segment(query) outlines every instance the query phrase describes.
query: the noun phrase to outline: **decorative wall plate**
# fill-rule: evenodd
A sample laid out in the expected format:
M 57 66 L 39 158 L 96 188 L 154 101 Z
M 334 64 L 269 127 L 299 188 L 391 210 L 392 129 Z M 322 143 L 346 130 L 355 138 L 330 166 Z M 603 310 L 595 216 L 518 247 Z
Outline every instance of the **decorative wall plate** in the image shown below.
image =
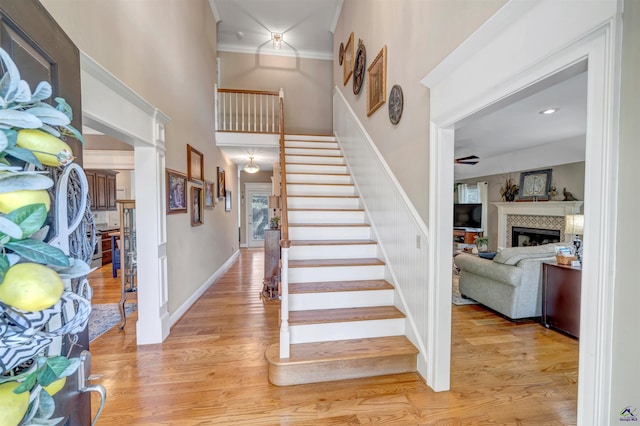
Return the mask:
M 353 94 L 359 94 L 361 89 L 365 74 L 366 54 L 366 49 L 364 43 L 360 43 L 360 44 L 356 53 L 354 65 Z
M 341 42 L 339 48 L 339 65 L 341 65 L 343 64 L 344 56 L 344 44 L 345 43 Z
M 395 84 L 390 91 L 388 108 L 389 118 L 392 124 L 397 125 L 401 118 L 403 110 L 403 92 L 401 86 Z

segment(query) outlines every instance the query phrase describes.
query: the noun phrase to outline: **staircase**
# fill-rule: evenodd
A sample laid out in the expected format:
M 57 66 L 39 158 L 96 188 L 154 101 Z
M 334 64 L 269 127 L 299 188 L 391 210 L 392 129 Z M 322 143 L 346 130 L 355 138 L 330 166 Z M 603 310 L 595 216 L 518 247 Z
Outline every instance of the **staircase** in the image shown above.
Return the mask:
M 290 135 L 285 140 L 285 151 L 290 248 L 289 253 L 289 317 L 291 345 L 289 358 L 279 358 L 279 344 L 270 345 L 265 354 L 269 365 L 269 379 L 273 384 L 281 386 L 393 374 L 416 371 L 417 350 L 405 336 L 405 315 L 394 306 L 394 287 L 385 280 L 385 263 L 378 258 L 378 244 L 371 239 L 371 229 L 335 138 Z

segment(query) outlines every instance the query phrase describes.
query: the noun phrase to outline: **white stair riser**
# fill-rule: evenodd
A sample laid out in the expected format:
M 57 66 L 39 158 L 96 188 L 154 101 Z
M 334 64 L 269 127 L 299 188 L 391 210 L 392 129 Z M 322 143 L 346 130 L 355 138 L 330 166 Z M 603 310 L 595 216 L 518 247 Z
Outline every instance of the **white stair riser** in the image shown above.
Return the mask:
M 370 266 L 347 266 L 315 267 L 289 268 L 289 282 L 297 283 L 310 282 L 352 281 L 355 280 L 377 280 L 384 279 L 385 275 L 385 270 L 384 265 L 374 265 Z
M 311 210 L 307 211 L 289 211 L 288 215 L 289 223 L 344 223 L 361 224 L 365 223 L 364 219 L 365 219 L 364 211 L 347 211 L 349 210 L 341 211 L 337 210 L 331 211 L 314 211 Z
M 346 165 L 324 165 L 302 164 L 286 164 L 287 172 L 314 173 L 319 173 L 323 174 L 327 173 L 337 173 L 344 174 L 348 172 Z
M 356 195 L 355 186 L 351 185 L 321 185 L 299 184 L 287 184 L 287 194 L 292 196 L 297 195 L 309 195 L 332 196 L 352 196 Z
M 359 291 L 337 292 L 313 293 L 301 293 L 289 295 L 289 307 L 291 311 L 315 310 L 320 309 L 334 309 L 385 306 L 393 306 L 394 300 L 394 290 L 391 289 L 387 290 L 379 290 Z
M 361 207 L 359 198 L 345 198 L 337 197 L 333 198 L 327 197 L 320 198 L 308 197 L 297 197 L 287 196 L 287 202 L 288 208 L 295 209 L 317 208 L 332 209 L 357 209 Z
M 290 327 L 291 344 L 355 339 L 391 336 L 404 335 L 405 326 L 405 322 L 404 318 L 364 321 L 302 325 L 295 325 Z
M 325 175 L 319 174 L 309 174 L 287 173 L 287 183 L 313 183 L 336 184 L 352 184 L 351 176 L 347 175 L 333 175 L 329 174 Z
M 356 240 L 371 239 L 371 232 L 370 227 L 366 226 L 342 227 L 338 227 L 326 226 L 322 227 L 304 226 L 289 226 L 289 238 L 293 240 Z
M 342 156 L 340 149 L 328 149 L 324 148 L 320 149 L 319 147 L 315 148 L 307 148 L 289 147 L 285 147 L 285 155 L 306 155 L 323 156 L 338 157 Z
M 342 245 L 338 247 L 335 245 L 318 245 L 302 246 L 292 245 L 289 252 L 289 258 L 293 260 L 333 259 L 375 258 L 377 257 L 377 244 L 361 244 L 357 245 L 353 245 Z
M 330 164 L 341 165 L 345 164 L 343 157 L 315 156 L 304 156 L 290 155 L 286 155 L 285 160 L 287 164 L 287 170 L 289 167 L 289 163 L 317 164 Z
M 335 142 L 336 140 L 334 136 L 305 135 L 287 134 L 285 137 L 285 141 L 324 141 Z
M 285 148 L 320 148 L 335 149 L 339 149 L 337 142 L 326 142 L 304 141 L 285 141 Z

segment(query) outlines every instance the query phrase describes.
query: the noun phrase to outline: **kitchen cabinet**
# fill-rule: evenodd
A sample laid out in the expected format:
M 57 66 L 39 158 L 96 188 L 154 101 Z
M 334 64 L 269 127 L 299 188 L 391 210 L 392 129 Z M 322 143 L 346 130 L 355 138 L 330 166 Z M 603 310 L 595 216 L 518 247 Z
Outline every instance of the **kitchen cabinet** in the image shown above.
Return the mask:
M 552 263 L 543 263 L 542 316 L 542 321 L 544 326 L 558 330 L 577 338 L 579 337 L 580 325 L 581 273 L 581 268 L 571 266 Z
M 119 172 L 108 170 L 84 170 L 87 177 L 92 211 L 113 211 L 117 210 L 116 199 L 116 174 Z

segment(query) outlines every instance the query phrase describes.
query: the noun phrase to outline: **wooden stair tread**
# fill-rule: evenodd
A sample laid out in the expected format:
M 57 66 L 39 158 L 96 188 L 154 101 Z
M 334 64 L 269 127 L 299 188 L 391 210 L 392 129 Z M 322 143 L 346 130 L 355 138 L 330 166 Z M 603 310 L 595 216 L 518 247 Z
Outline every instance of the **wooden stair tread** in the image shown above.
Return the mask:
M 386 264 L 382 260 L 375 258 L 349 258 L 345 259 L 323 259 L 301 260 L 289 260 L 289 268 L 314 267 L 324 267 L 347 266 L 377 266 Z
M 352 322 L 378 320 L 406 318 L 403 313 L 393 306 L 378 306 L 374 307 L 347 308 L 314 310 L 292 311 L 289 314 L 289 322 L 290 326 L 303 325 L 336 323 L 341 322 Z
M 349 186 L 354 187 L 355 185 L 351 183 L 333 183 L 313 182 L 287 182 L 287 185 L 304 185 L 325 186 Z
M 294 211 L 314 211 L 319 212 L 317 211 L 324 212 L 364 212 L 364 209 L 354 209 L 346 208 L 342 209 L 338 208 L 289 208 L 288 210 L 289 212 Z
M 350 176 L 350 174 L 346 173 L 324 173 L 304 172 L 291 172 L 287 171 L 286 174 L 289 175 L 306 175 L 327 176 Z
M 292 165 L 313 166 L 329 166 L 329 167 L 333 166 L 337 166 L 346 167 L 346 164 L 334 163 L 309 163 L 289 162 L 285 162 L 287 166 Z M 326 155 L 325 158 L 327 158 Z
M 290 198 L 298 197 L 299 198 L 359 198 L 359 196 L 355 195 L 293 195 L 287 194 L 287 197 Z
M 303 149 L 316 150 L 321 151 L 319 150 L 334 151 L 340 151 L 338 147 L 333 148 L 321 147 L 306 147 L 288 146 L 290 147 L 285 146 L 285 150 L 288 149 Z M 324 142 L 327 143 L 334 143 L 332 142 Z
M 364 245 L 377 244 L 377 242 L 373 240 L 291 240 L 291 246 L 304 246 L 327 245 Z
M 391 337 L 371 338 L 299 344 L 291 345 L 289 358 L 283 360 L 279 356 L 279 344 L 272 344 L 267 350 L 265 355 L 270 363 L 283 364 L 325 362 L 369 358 L 375 358 L 404 355 L 418 355 L 418 349 L 404 336 L 389 336 Z
M 289 228 L 294 227 L 368 227 L 371 225 L 364 223 L 291 223 L 291 221 L 288 225 Z
M 289 283 L 289 294 L 311 293 L 326 292 L 359 291 L 380 290 L 391 290 L 395 288 L 390 283 L 385 280 L 361 280 L 359 281 L 345 281 L 321 282 Z

